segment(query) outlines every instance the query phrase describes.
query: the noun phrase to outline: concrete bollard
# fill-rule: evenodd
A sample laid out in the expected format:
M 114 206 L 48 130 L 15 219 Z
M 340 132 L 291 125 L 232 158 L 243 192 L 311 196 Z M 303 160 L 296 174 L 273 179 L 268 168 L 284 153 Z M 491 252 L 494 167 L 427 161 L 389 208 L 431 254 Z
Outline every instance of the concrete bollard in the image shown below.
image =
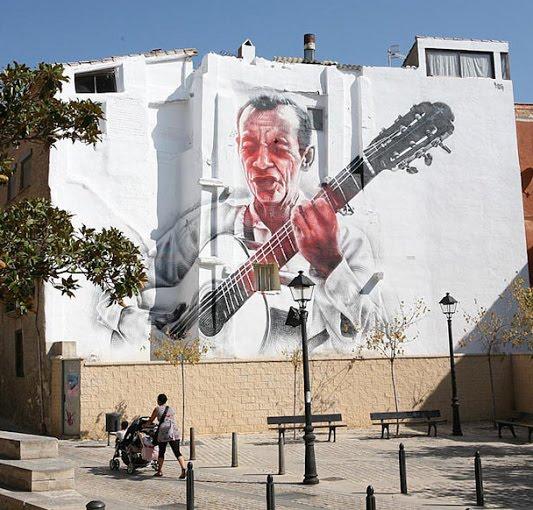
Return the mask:
M 189 442 L 189 460 L 196 460 L 195 438 L 195 432 L 193 427 L 190 427 Z
M 280 475 L 284 475 L 285 473 L 285 462 L 284 443 L 284 439 L 283 435 L 279 434 L 278 445 L 278 474 Z
M 104 502 L 96 500 L 94 500 L 86 504 L 86 510 L 102 510 L 106 508 L 106 506 Z
M 479 451 L 476 451 L 474 465 L 475 463 L 475 472 L 476 494 L 476 502 L 477 506 L 484 507 L 484 496 L 482 474 L 482 468 L 480 455 Z
M 193 466 L 192 462 L 188 462 L 187 467 L 186 490 L 186 510 L 194 510 L 194 473 Z
M 232 432 L 232 458 L 231 467 L 238 467 L 238 451 L 237 438 L 237 434 L 236 432 Z
M 273 476 L 269 474 L 267 477 L 266 490 L 266 496 L 267 510 L 275 510 L 275 491 L 273 479 Z
M 366 510 L 376 510 L 376 504 L 373 487 L 369 485 L 367 488 L 366 493 L 367 493 L 366 500 Z
M 408 494 L 407 484 L 406 463 L 405 450 L 402 442 L 399 446 L 399 462 L 400 482 L 401 494 Z

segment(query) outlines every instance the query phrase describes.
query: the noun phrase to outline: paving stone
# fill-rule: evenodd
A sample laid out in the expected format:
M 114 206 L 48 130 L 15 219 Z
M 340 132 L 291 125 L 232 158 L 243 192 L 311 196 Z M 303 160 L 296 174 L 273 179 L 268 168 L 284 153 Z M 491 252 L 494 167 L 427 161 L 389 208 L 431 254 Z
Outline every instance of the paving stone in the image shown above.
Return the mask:
M 489 424 L 464 424 L 461 438 L 446 435 L 447 429 L 443 426 L 440 437 L 430 439 L 417 429 L 402 428 L 402 437 L 381 440 L 376 429 L 343 431 L 339 433 L 336 443 L 328 443 L 320 433 L 316 448 L 317 467 L 320 483 L 315 486 L 302 486 L 304 446 L 302 441 L 287 440 L 285 455 L 286 475 L 274 475 L 277 509 L 330 510 L 365 509 L 366 486 L 374 485 L 378 510 L 441 510 L 475 508 L 475 499 L 473 459 L 476 449 L 481 451 L 483 466 L 486 508 L 529 510 L 533 509 L 533 446 L 525 443 L 525 438 L 516 440 L 500 440 Z M 266 474 L 277 474 L 277 434 L 239 434 L 239 468 L 231 468 L 231 434 L 223 436 L 201 436 L 202 446 L 196 449 L 197 459 L 194 463 L 196 507 L 200 510 L 265 510 Z M 138 470 L 134 475 L 128 475 L 122 465 L 119 471 L 109 471 L 108 464 L 114 449 L 101 447 L 106 443 L 80 448 L 86 442 L 74 441 L 61 441 L 60 453 L 76 464 L 76 489 L 90 499 L 100 499 L 106 503 L 106 510 L 124 510 L 185 508 L 185 482 L 177 479 L 180 467 L 168 450 L 164 478 L 153 478 L 151 469 Z M 399 489 L 398 448 L 401 441 L 406 449 L 409 496 L 401 495 Z
M 84 509 L 88 499 L 74 490 L 53 491 L 46 493 L 33 493 L 18 491 L 11 491 L 0 487 L 0 509 L 5 510 L 80 510 Z

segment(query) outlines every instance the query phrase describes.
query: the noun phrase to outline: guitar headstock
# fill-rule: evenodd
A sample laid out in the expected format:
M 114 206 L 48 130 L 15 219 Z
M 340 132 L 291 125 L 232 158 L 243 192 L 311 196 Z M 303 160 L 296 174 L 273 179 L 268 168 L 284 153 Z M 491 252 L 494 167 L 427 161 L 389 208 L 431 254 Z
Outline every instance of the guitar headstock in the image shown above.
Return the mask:
M 394 123 L 388 128 L 383 130 L 371 143 L 365 151 L 365 157 L 376 173 L 385 170 L 405 170 L 409 173 L 416 173 L 419 169 L 409 164 L 416 159 L 423 158 L 426 165 L 430 165 L 433 158 L 429 151 L 434 147 L 439 146 L 447 152 L 452 151 L 442 142 L 453 133 L 454 128 L 453 124 L 454 116 L 449 106 L 440 102 L 433 103 L 424 102 L 412 107 L 407 114 L 398 117 Z

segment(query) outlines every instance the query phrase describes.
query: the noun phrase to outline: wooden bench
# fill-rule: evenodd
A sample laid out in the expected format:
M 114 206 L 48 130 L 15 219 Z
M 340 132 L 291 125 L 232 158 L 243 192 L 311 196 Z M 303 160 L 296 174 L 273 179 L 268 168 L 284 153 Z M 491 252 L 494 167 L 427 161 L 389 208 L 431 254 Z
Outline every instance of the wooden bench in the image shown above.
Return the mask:
M 533 414 L 524 412 L 515 412 L 510 419 L 506 420 L 496 420 L 498 427 L 498 437 L 502 439 L 502 430 L 505 426 L 509 428 L 514 438 L 516 438 L 514 427 L 520 427 L 527 428 L 528 432 L 528 442 L 531 442 L 531 438 L 533 433 Z
M 305 425 L 305 416 L 272 416 L 267 418 L 267 425 L 277 425 L 274 427 L 269 427 L 269 430 L 278 430 L 278 441 L 282 436 L 285 440 L 285 430 L 303 430 Z M 329 414 L 312 415 L 311 420 L 313 424 L 313 428 L 329 428 L 328 441 L 330 441 L 333 434 L 333 442 L 336 442 L 336 429 L 339 428 L 346 427 L 346 424 L 341 423 L 342 421 L 342 417 L 340 413 L 335 413 Z
M 428 431 L 427 435 L 430 436 L 432 427 L 434 430 L 434 436 L 437 437 L 437 424 L 446 422 L 446 420 L 441 418 L 440 410 L 430 410 L 426 411 L 422 410 L 416 411 L 384 412 L 378 412 L 370 413 L 370 418 L 372 421 L 372 425 L 381 425 L 381 438 L 384 438 L 385 429 L 387 432 L 387 439 L 390 439 L 389 426 L 394 425 L 398 422 L 403 425 L 418 424 L 426 424 L 428 427 Z

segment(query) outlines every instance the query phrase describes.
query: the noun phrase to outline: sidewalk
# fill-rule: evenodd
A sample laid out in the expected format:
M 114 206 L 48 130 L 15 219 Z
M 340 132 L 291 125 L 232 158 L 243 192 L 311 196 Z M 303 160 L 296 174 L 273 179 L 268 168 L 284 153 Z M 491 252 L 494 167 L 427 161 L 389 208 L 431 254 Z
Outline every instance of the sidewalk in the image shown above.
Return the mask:
M 320 433 L 316 447 L 317 467 L 321 484 L 314 486 L 302 486 L 304 442 L 289 439 L 285 449 L 286 475 L 274 477 L 277 509 L 317 510 L 322 509 L 365 509 L 366 486 L 373 485 L 376 493 L 376 508 L 397 510 L 475 508 L 474 453 L 479 450 L 482 456 L 486 508 L 511 509 L 533 509 L 533 445 L 525 444 L 525 438 L 498 440 L 496 433 L 487 423 L 463 426 L 465 435 L 462 439 L 444 435 L 430 439 L 419 430 L 401 429 L 402 438 L 380 441 L 377 429 L 345 431 L 338 434 L 337 443 L 328 443 Z M 266 508 L 265 485 L 267 473 L 277 474 L 277 444 L 275 433 L 239 435 L 239 468 L 231 468 L 231 436 L 203 436 L 197 439 L 197 459 L 194 463 L 196 507 L 200 509 L 249 510 Z M 104 442 L 84 441 L 61 441 L 60 454 L 76 463 L 76 489 L 90 499 L 100 499 L 106 503 L 106 510 L 133 510 L 150 508 L 163 510 L 185 508 L 185 482 L 177 479 L 179 472 L 177 461 L 173 460 L 165 464 L 165 478 L 152 478 L 153 471 L 148 467 L 130 476 L 122 466 L 119 472 L 110 471 L 107 464 L 114 450 Z M 409 496 L 399 494 L 398 450 L 401 441 L 406 448 Z M 168 459 L 174 459 L 169 451 Z

